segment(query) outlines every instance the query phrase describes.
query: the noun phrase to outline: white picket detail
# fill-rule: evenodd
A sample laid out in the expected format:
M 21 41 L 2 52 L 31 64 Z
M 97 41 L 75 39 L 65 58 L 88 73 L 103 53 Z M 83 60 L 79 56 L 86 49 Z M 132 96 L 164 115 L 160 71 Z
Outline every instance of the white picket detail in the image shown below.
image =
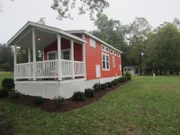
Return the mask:
M 44 61 L 36 62 L 35 65 L 35 77 L 38 78 L 54 78 L 58 77 L 58 60 L 47 60 L 49 61 Z
M 45 78 L 49 78 L 58 79 L 58 67 L 59 61 L 57 60 L 49 60 L 45 61 L 39 61 L 34 63 L 35 65 L 35 69 L 33 69 L 33 62 L 29 63 L 17 64 L 15 66 L 15 78 L 18 79 L 32 79 L 33 77 L 33 72 L 35 72 L 35 78 L 38 79 Z M 75 76 L 75 77 L 80 76 L 84 76 L 85 72 L 84 67 L 84 62 L 77 61 L 65 60 L 61 60 L 61 70 L 60 74 L 62 77 L 63 78 L 69 78 Z M 73 66 L 72 66 L 74 63 L 74 76 L 73 73 Z
M 22 64 L 16 64 L 15 67 L 15 78 L 20 79 L 26 79 L 31 78 L 34 76 L 32 75 L 33 69 L 33 63 L 24 63 Z
M 74 64 L 74 70 L 75 76 L 84 76 L 84 63 L 83 62 L 75 61 Z
M 72 77 L 72 61 L 70 60 L 61 60 L 61 65 L 62 73 L 62 77 Z

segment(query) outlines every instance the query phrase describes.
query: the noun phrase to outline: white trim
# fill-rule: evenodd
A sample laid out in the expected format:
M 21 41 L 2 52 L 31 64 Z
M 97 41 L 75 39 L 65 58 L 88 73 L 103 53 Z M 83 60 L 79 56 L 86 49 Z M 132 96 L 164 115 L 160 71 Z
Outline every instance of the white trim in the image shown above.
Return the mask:
M 107 53 L 109 53 L 110 49 L 110 48 L 102 44 L 101 45 L 102 52 L 103 51 Z M 108 50 L 109 51 L 106 50 L 107 48 Z
M 14 81 L 17 80 L 16 77 L 16 67 L 17 61 L 17 57 L 16 50 L 17 52 L 16 48 L 17 50 L 16 45 L 14 45 Z
M 112 56 L 112 67 L 115 68 L 116 67 L 116 63 L 115 56 Z
M 35 76 L 36 78 L 35 73 L 36 69 L 35 65 L 36 59 L 36 38 L 35 31 L 36 30 L 32 29 L 32 41 L 33 55 L 33 80 L 36 80 Z
M 13 43 L 12 43 L 25 29 L 29 27 L 33 27 L 42 29 L 53 32 L 55 34 L 61 34 L 65 36 L 69 37 L 80 42 L 85 43 L 87 42 L 82 39 L 76 36 L 62 30 L 57 28 L 46 25 L 44 25 L 33 22 L 28 21 L 14 36 L 7 42 L 7 46 L 8 46 L 12 44 L 15 44 Z
M 110 71 L 110 57 L 109 54 L 105 53 L 102 52 L 101 56 L 102 58 L 102 62 L 101 60 L 102 64 L 102 70 L 105 71 Z M 109 58 L 109 69 L 104 69 L 103 66 L 103 55 L 105 55 L 105 66 L 107 66 L 106 63 L 107 63 L 106 56 L 108 56 Z
M 94 39 L 107 46 L 119 52 L 119 53 L 123 53 L 123 52 L 115 48 L 111 45 L 107 43 L 96 37 L 88 32 L 84 30 L 70 30 L 65 32 L 73 33 L 71 34 L 75 33 L 80 34 L 85 34 Z
M 91 47 L 96 48 L 96 41 L 94 39 L 90 38 L 89 39 L 89 43 Z
M 69 57 L 70 59 L 68 60 L 71 60 L 71 49 L 61 49 L 61 58 L 62 60 L 66 60 L 68 59 L 63 59 L 63 52 L 68 51 L 69 51 Z
M 58 80 L 62 80 L 61 74 L 62 76 L 61 62 L 61 36 L 59 35 L 57 35 L 57 46 L 58 60 Z
M 71 56 L 69 56 L 72 62 L 72 79 L 76 78 L 75 77 L 74 68 L 74 41 L 72 39 L 70 42 L 71 46 L 70 44 L 71 50 L 69 51 L 69 55 Z
M 47 60 L 49 60 L 49 54 L 54 53 L 55 53 L 55 57 L 56 57 L 54 60 L 58 59 L 57 52 L 58 51 L 48 51 L 47 54 Z
M 83 55 L 84 68 L 84 76 L 85 80 L 87 80 L 86 69 L 86 48 L 85 43 L 83 43 L 84 45 L 82 47 L 83 54 L 82 57 Z M 86 40 L 85 37 L 85 35 L 82 35 L 82 39 L 85 40 Z

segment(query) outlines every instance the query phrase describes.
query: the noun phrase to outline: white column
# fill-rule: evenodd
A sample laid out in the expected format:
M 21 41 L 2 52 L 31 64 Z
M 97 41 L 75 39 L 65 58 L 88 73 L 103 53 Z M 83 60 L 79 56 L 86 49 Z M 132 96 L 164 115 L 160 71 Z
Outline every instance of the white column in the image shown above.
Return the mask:
M 31 61 L 31 49 L 28 49 L 28 63 L 32 62 Z
M 57 46 L 58 60 L 58 80 L 62 80 L 62 76 L 61 78 L 62 74 L 61 63 L 61 39 L 60 35 L 57 35 Z
M 17 75 L 16 71 L 17 72 L 16 68 L 17 60 L 16 47 L 16 45 L 14 45 L 14 81 L 18 80 L 16 78 L 16 73 Z
M 27 72 L 29 78 L 30 76 L 31 78 L 31 63 L 30 65 L 31 59 L 31 49 L 28 49 L 28 64 L 29 62 L 28 67 L 28 74 Z M 30 78 L 29 79 L 30 81 Z
M 35 75 L 36 69 L 36 64 L 35 66 L 36 58 L 36 38 L 35 31 L 36 30 L 32 29 L 32 41 L 33 55 L 33 80 L 36 80 L 36 75 L 35 77 L 36 73 Z
M 84 68 L 84 77 L 86 80 L 86 56 L 85 45 L 87 44 L 83 43 L 82 46 L 82 55 L 84 66 L 83 70 Z M 82 36 L 83 40 L 85 40 L 85 36 L 83 34 Z
M 76 78 L 75 77 L 74 68 L 74 42 L 75 41 L 71 40 L 71 54 L 72 68 L 72 79 Z

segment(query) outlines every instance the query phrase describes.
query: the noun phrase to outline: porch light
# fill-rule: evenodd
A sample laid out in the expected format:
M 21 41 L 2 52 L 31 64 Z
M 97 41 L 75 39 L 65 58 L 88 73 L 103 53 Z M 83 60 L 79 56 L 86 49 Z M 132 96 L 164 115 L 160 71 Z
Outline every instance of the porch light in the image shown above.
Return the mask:
M 38 38 L 36 39 L 39 41 L 42 39 Z

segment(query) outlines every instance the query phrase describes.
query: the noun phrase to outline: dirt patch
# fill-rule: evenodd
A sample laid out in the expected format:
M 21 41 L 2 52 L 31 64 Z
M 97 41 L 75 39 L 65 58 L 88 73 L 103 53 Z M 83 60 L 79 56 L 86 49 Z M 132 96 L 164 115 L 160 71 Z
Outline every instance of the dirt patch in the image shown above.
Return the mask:
M 114 90 L 120 86 L 126 83 L 126 82 L 122 83 L 121 83 L 116 86 L 113 86 L 113 87 L 106 90 L 100 90 L 95 93 L 95 97 L 91 98 L 86 98 L 85 101 L 78 102 L 76 101 L 72 101 L 72 99 L 65 99 L 64 104 L 62 107 L 58 108 L 56 108 L 56 107 L 53 100 L 47 99 L 43 99 L 45 100 L 43 104 L 39 105 L 35 105 L 34 102 L 36 97 L 30 96 L 25 95 L 18 99 L 8 99 L 9 101 L 17 104 L 21 104 L 29 106 L 36 108 L 41 108 L 43 110 L 50 112 L 62 112 L 71 111 L 71 110 L 79 108 L 87 105 L 93 102 L 97 101 L 107 93 Z

